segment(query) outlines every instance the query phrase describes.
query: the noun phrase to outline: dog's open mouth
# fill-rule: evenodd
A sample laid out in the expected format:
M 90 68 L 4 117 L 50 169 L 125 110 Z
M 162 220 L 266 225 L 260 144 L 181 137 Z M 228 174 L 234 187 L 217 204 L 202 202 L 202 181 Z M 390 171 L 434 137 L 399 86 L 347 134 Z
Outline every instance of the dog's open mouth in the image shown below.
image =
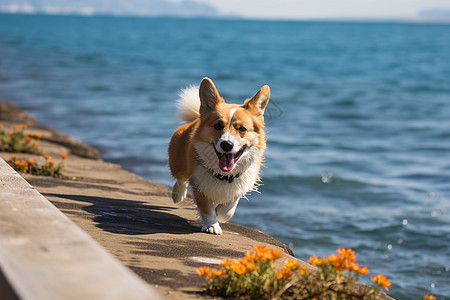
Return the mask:
M 213 143 L 213 145 L 212 145 L 219 159 L 219 166 L 222 171 L 227 172 L 231 171 L 236 163 L 243 153 L 248 146 L 244 145 L 238 152 L 234 154 L 228 153 L 218 153 Z

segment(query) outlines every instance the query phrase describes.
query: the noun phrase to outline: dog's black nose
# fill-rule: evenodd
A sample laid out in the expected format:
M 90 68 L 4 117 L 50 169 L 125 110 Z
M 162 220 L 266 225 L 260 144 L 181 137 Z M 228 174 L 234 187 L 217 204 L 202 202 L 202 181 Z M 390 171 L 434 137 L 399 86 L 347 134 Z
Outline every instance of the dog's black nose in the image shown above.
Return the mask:
M 234 144 L 231 142 L 225 141 L 223 141 L 220 143 L 220 147 L 226 152 L 228 152 L 233 149 Z

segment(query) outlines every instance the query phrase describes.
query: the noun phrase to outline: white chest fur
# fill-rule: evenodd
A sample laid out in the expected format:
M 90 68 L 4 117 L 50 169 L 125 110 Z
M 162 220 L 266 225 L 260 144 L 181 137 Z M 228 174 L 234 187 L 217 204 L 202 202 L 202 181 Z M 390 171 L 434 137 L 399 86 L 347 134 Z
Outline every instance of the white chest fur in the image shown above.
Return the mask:
M 216 204 L 228 203 L 239 199 L 249 192 L 256 190 L 256 181 L 258 177 L 259 165 L 253 164 L 230 183 L 225 180 L 222 181 L 217 178 L 202 165 L 198 165 L 195 169 L 191 178 L 191 184 L 195 184 L 202 192 L 206 196 Z

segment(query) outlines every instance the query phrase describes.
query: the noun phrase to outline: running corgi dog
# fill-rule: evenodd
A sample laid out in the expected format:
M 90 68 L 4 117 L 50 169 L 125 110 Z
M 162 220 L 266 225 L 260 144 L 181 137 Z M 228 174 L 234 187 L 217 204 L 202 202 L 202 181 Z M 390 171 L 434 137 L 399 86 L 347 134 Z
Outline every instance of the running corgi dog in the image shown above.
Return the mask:
M 177 128 L 173 134 L 168 148 L 169 156 L 169 165 L 172 175 L 176 180 L 172 192 L 172 198 L 175 203 L 181 202 L 186 198 L 188 185 L 192 188 L 199 215 L 203 222 L 202 231 L 213 234 L 222 235 L 222 230 L 218 222 L 227 222 L 234 214 L 240 198 L 244 197 L 248 192 L 256 190 L 259 180 L 260 167 L 264 158 L 263 153 L 266 147 L 266 140 L 264 118 L 264 111 L 268 103 L 270 95 L 270 88 L 266 84 L 253 97 L 246 100 L 242 105 L 234 104 L 227 104 L 219 94 L 214 84 L 210 79 L 205 77 L 199 87 L 193 87 L 183 90 L 178 101 L 179 118 L 187 123 Z

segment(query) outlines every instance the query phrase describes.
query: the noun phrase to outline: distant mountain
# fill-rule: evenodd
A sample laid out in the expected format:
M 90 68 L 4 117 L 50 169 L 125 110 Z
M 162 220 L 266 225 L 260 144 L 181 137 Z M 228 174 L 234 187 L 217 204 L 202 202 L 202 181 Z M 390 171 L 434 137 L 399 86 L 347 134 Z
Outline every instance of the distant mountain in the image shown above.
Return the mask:
M 64 0 L 0 0 L 0 11 L 10 13 L 32 13 L 55 14 L 70 14 L 91 15 L 102 14 L 115 15 L 160 16 L 182 16 L 186 17 L 199 16 L 218 17 L 219 13 L 217 9 L 210 5 L 196 2 L 192 0 L 171 1 L 165 0 Z
M 422 18 L 435 19 L 449 19 L 450 21 L 450 10 L 438 9 L 428 9 L 424 10 L 421 10 L 418 15 L 418 16 Z

